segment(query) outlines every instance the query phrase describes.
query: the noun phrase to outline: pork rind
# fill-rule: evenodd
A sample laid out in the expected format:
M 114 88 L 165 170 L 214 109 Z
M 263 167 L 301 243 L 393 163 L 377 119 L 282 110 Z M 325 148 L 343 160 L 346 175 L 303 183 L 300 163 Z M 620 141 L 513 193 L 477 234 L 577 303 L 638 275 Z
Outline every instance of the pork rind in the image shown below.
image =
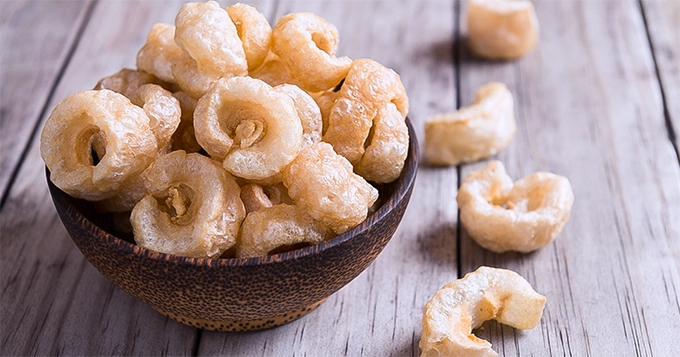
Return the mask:
M 288 95 L 274 89 L 262 81 L 248 77 L 234 77 L 219 80 L 210 92 L 198 101 L 194 114 L 194 122 L 196 138 L 201 146 L 215 159 L 223 162 L 225 168 L 235 176 L 251 180 L 264 180 L 280 173 L 285 166 L 298 154 L 302 141 L 302 125 L 293 101 Z
M 484 321 L 494 319 L 501 323 L 523 330 L 532 329 L 539 323 L 547 299 L 536 292 L 526 280 L 513 271 L 486 267 L 481 267 L 474 272 L 468 273 L 462 279 L 456 280 L 442 287 L 424 307 L 423 329 L 419 346 L 423 357 L 449 356 L 486 357 L 498 356 L 488 341 L 480 339 L 472 334 L 472 330 L 482 325 Z
M 142 109 L 132 103 L 121 94 L 108 90 L 94 90 L 75 94 L 65 99 L 55 108 L 46 122 L 41 135 L 41 156 L 51 172 L 51 180 L 59 188 L 73 197 L 94 201 L 108 198 L 116 194 L 125 181 L 137 175 L 145 169 L 157 154 L 157 141 L 151 129 L 149 118 Z
M 183 54 L 183 50 L 174 42 L 175 30 L 175 26 L 170 24 L 156 23 L 153 26 L 147 37 L 146 42 L 138 52 L 136 60 L 136 64 L 139 69 L 155 76 L 167 82 L 174 83 L 175 79 L 172 73 L 172 63 L 177 62 Z
M 508 251 L 529 252 L 540 248 L 550 243 L 559 234 L 569 218 L 574 199 L 571 184 L 567 178 L 546 172 L 534 173 L 514 183 L 507 174 L 501 161 L 492 161 L 484 168 L 470 173 L 462 182 L 457 198 L 460 211 L 461 222 L 467 233 L 482 247 L 497 253 Z
M 134 238 L 138 245 L 155 251 L 189 257 L 216 258 L 235 244 L 240 225 L 245 217 L 245 210 L 240 199 L 240 188 L 229 174 L 216 162 L 204 156 L 194 153 L 187 154 L 183 151 L 176 151 L 159 158 L 142 174 L 148 194 L 135 205 L 130 218 L 133 228 Z
M 468 44 L 473 53 L 483 58 L 499 60 L 513 59 L 524 55 L 532 50 L 538 41 L 538 22 L 533 4 L 528 0 L 469 0 L 468 5 L 468 13 L 467 17 L 469 36 Z
M 182 90 L 194 97 L 198 98 L 208 91 L 213 83 L 220 78 L 227 77 L 248 75 L 248 66 L 244 49 L 236 27 L 225 10 L 215 1 L 193 2 L 184 4 L 179 11 L 175 20 L 175 42 L 185 53 L 172 64 L 171 69 L 173 76 Z
M 264 207 L 254 212 L 249 213 L 244 221 L 242 226 L 240 239 L 236 254 L 237 257 L 245 258 L 268 255 L 277 249 L 291 248 L 304 243 L 311 245 L 319 243 L 333 236 L 333 232 L 293 205 L 280 204 L 269 207 Z
M 251 183 L 245 185 L 241 187 L 241 191 L 240 196 L 245 208 L 247 214 L 257 211 L 263 208 L 272 207 L 272 203 L 262 187 L 257 184 Z
M 408 111 L 409 105 L 405 90 L 398 75 L 392 70 L 370 59 L 355 60 L 332 104 L 328 118 L 328 123 L 323 140 L 333 145 L 335 151 L 349 160 L 358 170 L 357 172 L 371 180 L 380 183 L 393 181 L 400 174 L 408 145 L 408 132 L 404 121 Z M 317 100 L 326 106 L 320 99 L 325 95 L 331 99 L 333 95 L 324 93 Z M 363 157 L 368 150 L 368 156 Z
M 344 158 L 334 152 L 332 146 L 324 142 L 319 142 L 302 150 L 283 172 L 283 183 L 288 189 L 288 193 L 298 206 L 312 217 L 326 226 L 331 228 L 336 234 L 341 234 L 362 222 L 367 216 L 368 210 L 378 197 L 378 191 L 361 177 L 353 173 L 352 165 Z
M 318 92 L 327 90 L 337 85 L 346 75 L 352 62 L 348 57 L 335 57 L 339 39 L 337 28 L 321 17 L 312 13 L 301 12 L 288 14 L 280 18 L 274 27 L 272 34 L 272 51 L 278 56 L 298 85 L 303 89 L 310 92 Z
M 323 124 L 321 114 L 319 107 L 311 96 L 297 86 L 288 84 L 284 84 L 275 87 L 275 89 L 289 96 L 293 101 L 297 113 L 301 121 L 303 131 L 302 136 L 302 144 L 301 148 L 307 147 L 317 142 L 321 141 L 322 135 L 322 128 Z
M 243 47 L 248 65 L 248 70 L 251 71 L 260 66 L 264 61 L 270 49 L 272 28 L 264 15 L 254 7 L 246 4 L 238 3 L 227 8 L 226 11 L 236 27 L 238 35 L 242 42 Z
M 365 151 L 361 159 L 355 166 L 355 172 L 365 178 L 366 180 L 378 183 L 388 183 L 397 179 L 401 173 L 408 153 L 409 135 L 408 130 L 403 115 L 391 101 L 382 108 L 381 107 L 373 121 L 373 125 L 371 135 L 367 138 Z
M 435 165 L 457 165 L 464 162 L 471 162 L 494 155 L 507 146 L 515 135 L 517 128 L 514 116 L 514 102 L 512 94 L 503 83 L 492 82 L 477 89 L 475 102 L 469 106 L 454 112 L 443 114 L 427 119 L 425 123 L 425 153 L 428 163 Z

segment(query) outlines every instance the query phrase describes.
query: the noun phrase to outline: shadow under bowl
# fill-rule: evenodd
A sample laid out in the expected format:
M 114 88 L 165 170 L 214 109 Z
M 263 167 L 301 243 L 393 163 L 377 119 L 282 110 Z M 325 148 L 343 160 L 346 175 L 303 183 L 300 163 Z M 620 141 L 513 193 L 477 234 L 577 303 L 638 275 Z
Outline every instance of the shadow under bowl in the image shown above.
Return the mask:
M 371 264 L 393 236 L 402 218 L 413 189 L 418 163 L 418 141 L 407 117 L 410 139 L 408 154 L 402 174 L 396 181 L 381 187 L 382 206 L 358 226 L 336 237 L 315 245 L 275 255 L 251 258 L 213 259 L 191 258 L 151 251 L 114 236 L 100 227 L 105 226 L 104 218 L 94 210 L 90 202 L 74 199 L 52 184 L 47 170 L 47 182 L 57 212 L 73 241 L 89 262 L 108 279 L 124 291 L 173 320 L 198 328 L 220 331 L 241 331 L 266 329 L 293 321 L 317 307 L 331 295 L 350 282 Z

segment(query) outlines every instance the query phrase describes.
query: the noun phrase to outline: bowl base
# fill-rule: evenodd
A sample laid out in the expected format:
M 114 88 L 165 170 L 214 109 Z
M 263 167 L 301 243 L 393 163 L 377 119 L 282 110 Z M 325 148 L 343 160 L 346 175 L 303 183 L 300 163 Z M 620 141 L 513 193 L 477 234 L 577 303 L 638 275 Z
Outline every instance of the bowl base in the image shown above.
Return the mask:
M 267 329 L 286 324 L 297 319 L 302 317 L 315 309 L 327 299 L 326 298 L 299 310 L 263 319 L 247 320 L 209 320 L 192 318 L 178 315 L 156 309 L 161 314 L 175 321 L 197 328 L 214 331 L 228 331 L 232 332 L 260 330 Z

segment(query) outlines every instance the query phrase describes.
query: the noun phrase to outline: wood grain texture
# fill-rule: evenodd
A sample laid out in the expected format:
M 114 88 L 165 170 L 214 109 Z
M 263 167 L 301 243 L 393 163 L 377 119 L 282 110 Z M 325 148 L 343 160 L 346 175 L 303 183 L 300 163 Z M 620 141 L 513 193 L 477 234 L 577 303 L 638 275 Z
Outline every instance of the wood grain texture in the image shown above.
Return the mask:
M 525 276 L 537 290 L 547 296 L 548 302 L 540 326 L 535 330 L 522 332 L 494 323 L 486 323 L 478 336 L 490 340 L 501 355 L 570 356 L 678 356 L 680 347 L 671 340 L 680 332 L 678 296 L 680 285 L 679 255 L 680 245 L 680 175 L 673 148 L 667 136 L 660 92 L 641 14 L 635 1 L 560 2 L 535 1 L 541 29 L 541 42 L 534 52 L 516 62 L 499 63 L 481 62 L 464 53 L 461 69 L 461 95 L 464 103 L 471 102 L 476 87 L 492 80 L 506 82 L 514 94 L 519 130 L 513 142 L 498 157 L 515 180 L 536 171 L 550 171 L 567 177 L 571 180 L 576 198 L 571 219 L 553 244 L 530 254 L 495 254 L 482 250 L 463 232 L 461 236 L 462 274 L 482 265 L 510 268 Z M 487 161 L 463 166 L 462 177 L 485 165 Z
M 85 18 L 91 1 L 31 1 L 27 0 L 3 1 L 0 10 L 0 44 L 3 49 L 0 54 L 0 195 L 3 195 L 39 120 L 45 104 L 53 89 Z
M 277 355 L 288 356 L 410 356 L 420 354 L 418 346 L 423 307 L 438 288 L 456 277 L 456 221 L 457 208 L 455 201 L 456 169 L 434 169 L 421 166 L 411 202 L 400 227 L 386 248 L 371 266 L 350 284 L 332 296 L 316 310 L 299 320 L 272 330 L 245 334 L 223 334 L 208 332 L 202 334 L 199 355 L 263 356 Z M 340 34 L 339 54 L 355 58 L 372 58 L 398 71 L 409 94 L 411 106 L 410 116 L 418 135 L 422 141 L 424 118 L 435 113 L 455 109 L 455 83 L 452 55 L 455 16 L 453 2 L 437 1 L 416 2 L 412 1 L 353 1 L 345 4 L 334 1 L 296 1 L 279 3 L 276 17 L 295 11 L 313 11 L 337 26 Z M 418 31 L 409 31 L 406 24 L 418 26 Z
M 659 77 L 664 93 L 668 119 L 673 125 L 676 150 L 680 147 L 680 99 L 680 52 L 680 1 L 674 0 L 644 0 L 640 3 L 643 8 L 650 40 L 655 56 Z
M 2 290 L 2 328 L 0 332 L 1 355 L 147 355 L 158 354 L 187 355 L 192 353 L 198 337 L 198 330 L 168 320 L 146 305 L 125 294 L 102 276 L 89 264 L 71 241 L 56 215 L 47 192 L 44 180 L 44 165 L 39 155 L 39 139 L 34 140 L 0 217 L 1 243 L 0 261 L 3 268 L 0 274 Z M 52 108 L 65 97 L 74 93 L 92 88 L 99 78 L 114 73 L 124 66 L 134 67 L 136 51 L 141 47 L 152 24 L 158 21 L 172 22 L 181 2 L 103 1 L 98 3 L 86 27 L 85 32 L 48 106 Z

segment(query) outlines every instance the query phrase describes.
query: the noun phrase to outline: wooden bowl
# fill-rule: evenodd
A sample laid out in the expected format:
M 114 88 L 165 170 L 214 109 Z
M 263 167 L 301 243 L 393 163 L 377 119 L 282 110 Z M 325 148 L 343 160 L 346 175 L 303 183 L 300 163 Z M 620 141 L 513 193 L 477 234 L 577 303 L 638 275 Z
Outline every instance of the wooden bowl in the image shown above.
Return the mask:
M 328 297 L 350 282 L 371 264 L 392 237 L 402 218 L 413 189 L 418 163 L 418 143 L 412 127 L 407 117 L 410 137 L 409 153 L 401 176 L 394 182 L 381 188 L 382 206 L 357 227 L 320 244 L 270 256 L 253 258 L 209 259 L 183 257 L 151 251 L 114 236 L 101 228 L 105 223 L 88 202 L 72 198 L 52 184 L 47 171 L 48 185 L 56 209 L 66 229 L 74 242 L 91 264 L 106 277 L 127 293 L 151 306 L 165 316 L 185 324 L 208 330 L 229 331 L 259 330 L 281 325 L 301 317 L 321 304 Z

